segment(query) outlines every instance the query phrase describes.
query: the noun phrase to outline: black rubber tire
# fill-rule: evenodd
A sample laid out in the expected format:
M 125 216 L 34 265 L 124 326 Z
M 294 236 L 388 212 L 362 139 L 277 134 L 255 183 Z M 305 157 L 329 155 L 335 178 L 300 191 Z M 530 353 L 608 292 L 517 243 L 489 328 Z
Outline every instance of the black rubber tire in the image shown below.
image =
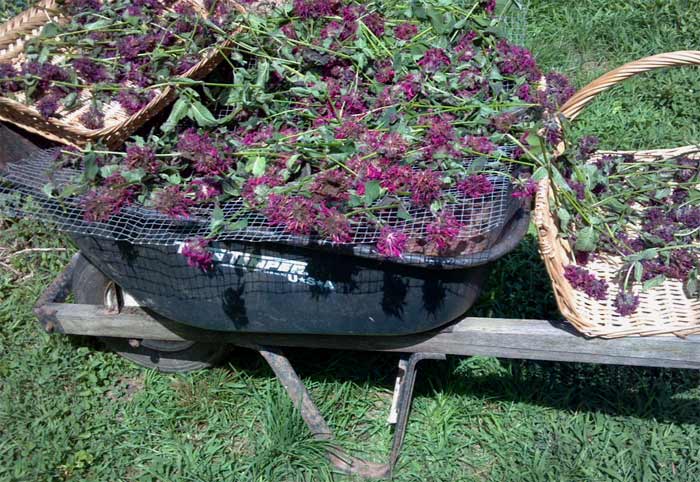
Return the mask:
M 133 347 L 126 338 L 98 337 L 102 342 L 112 351 L 141 366 L 163 372 L 189 372 L 209 368 L 217 364 L 228 352 L 228 345 L 222 344 L 195 342 L 176 342 L 141 340 L 137 347 Z M 77 263 L 73 274 L 72 283 L 74 298 L 77 303 L 102 305 L 104 301 L 104 294 L 110 280 L 85 258 L 81 256 Z

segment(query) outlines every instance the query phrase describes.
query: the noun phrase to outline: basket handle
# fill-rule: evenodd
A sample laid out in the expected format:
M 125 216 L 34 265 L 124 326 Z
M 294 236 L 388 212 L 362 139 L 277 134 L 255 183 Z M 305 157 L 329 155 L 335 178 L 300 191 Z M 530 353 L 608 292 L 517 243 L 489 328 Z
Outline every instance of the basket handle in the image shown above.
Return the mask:
M 629 78 L 642 73 L 662 68 L 691 65 L 700 65 L 700 51 L 678 51 L 646 57 L 626 64 L 605 74 L 584 87 L 566 102 L 560 109 L 560 113 L 570 121 L 574 120 L 589 103 L 599 94 L 611 88 Z

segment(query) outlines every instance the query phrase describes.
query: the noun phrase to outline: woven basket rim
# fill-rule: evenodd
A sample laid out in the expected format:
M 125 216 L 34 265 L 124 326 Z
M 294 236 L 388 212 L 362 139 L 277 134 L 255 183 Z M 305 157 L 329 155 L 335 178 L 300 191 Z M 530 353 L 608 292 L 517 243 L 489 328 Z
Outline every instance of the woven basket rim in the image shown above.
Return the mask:
M 157 91 L 156 95 L 139 111 L 113 124 L 97 129 L 88 129 L 75 121 L 67 122 L 61 119 L 53 118 L 39 120 L 40 115 L 35 107 L 7 97 L 0 97 L 0 119 L 14 124 L 55 141 L 81 147 L 89 142 L 101 139 L 106 140 L 108 145 L 113 146 L 118 145 L 139 127 L 167 106 L 174 98 L 176 89 L 169 85 Z M 198 79 L 206 75 L 223 60 L 222 52 L 230 49 L 233 44 L 232 40 L 228 39 L 209 46 L 199 53 L 203 55 L 198 62 L 184 73 L 174 79 Z M 56 5 L 56 0 L 43 0 L 40 4 L 21 13 L 0 26 L 0 38 L 12 31 L 18 34 L 23 31 L 22 25 L 13 25 L 17 19 L 23 19 L 39 12 L 43 12 Z M 244 15 L 248 10 L 235 0 L 224 0 Z M 203 0 L 179 0 L 183 2 L 198 4 Z M 233 36 L 243 30 L 240 26 L 229 34 Z M 44 24 L 50 19 L 45 17 Z M 90 91 L 89 87 L 82 90 Z

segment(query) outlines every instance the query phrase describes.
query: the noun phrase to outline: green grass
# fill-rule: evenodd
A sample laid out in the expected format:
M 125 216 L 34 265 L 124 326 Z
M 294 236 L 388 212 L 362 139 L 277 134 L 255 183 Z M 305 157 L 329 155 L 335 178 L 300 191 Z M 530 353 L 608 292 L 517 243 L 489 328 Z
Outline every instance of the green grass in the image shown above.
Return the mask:
M 313 441 L 268 368 L 254 352 L 236 349 L 224 367 L 187 375 L 167 375 L 140 370 L 86 338 L 51 336 L 41 333 L 30 310 L 34 301 L 69 257 L 70 251 L 23 251 L 28 248 L 60 249 L 70 245 L 65 240 L 29 221 L 0 225 L 0 355 L 0 481 L 120 481 L 344 481 L 352 479 L 332 474 L 322 455 L 323 445 Z M 700 376 L 694 371 L 649 369 L 512 361 L 477 357 L 422 364 L 404 451 L 396 475 L 396 481 L 696 481 L 700 472 Z M 579 87 L 617 65 L 655 52 L 700 47 L 700 12 L 696 0 L 577 0 L 536 0 L 531 10 L 529 43 L 544 65 L 569 73 Z M 392 434 L 386 423 L 397 356 L 292 349 L 289 354 L 343 445 L 379 462 L 389 451 Z M 609 148 L 668 147 L 698 142 L 700 73 L 690 68 L 644 76 L 600 97 L 573 125 L 577 135 L 596 133 Z M 510 317 L 558 317 L 532 235 L 516 251 L 498 263 L 474 314 Z

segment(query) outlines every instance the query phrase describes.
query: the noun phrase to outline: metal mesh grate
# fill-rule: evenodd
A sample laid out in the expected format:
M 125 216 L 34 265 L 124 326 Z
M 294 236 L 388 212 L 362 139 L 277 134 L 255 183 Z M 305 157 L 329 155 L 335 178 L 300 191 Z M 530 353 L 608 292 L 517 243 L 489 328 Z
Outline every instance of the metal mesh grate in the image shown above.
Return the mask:
M 524 45 L 526 40 L 527 32 L 527 17 L 529 6 L 529 0 L 508 0 L 501 16 L 501 23 L 504 34 L 510 42 L 519 45 Z
M 138 204 L 130 205 L 106 222 L 85 222 L 81 198 L 58 199 L 50 197 L 42 190 L 49 181 L 59 190 L 81 174 L 81 170 L 70 168 L 53 169 L 57 150 L 43 150 L 21 161 L 9 164 L 6 170 L 0 173 L 0 210 L 18 215 L 31 215 L 54 224 L 57 229 L 68 233 L 92 236 L 140 245 L 168 245 L 209 234 L 212 207 L 194 208 L 189 219 L 174 219 Z M 424 265 L 475 264 L 488 258 L 490 248 L 497 240 L 506 223 L 520 205 L 511 195 L 512 187 L 508 174 L 510 163 L 495 161 L 489 178 L 495 189 L 491 194 L 477 199 L 466 198 L 455 189 L 446 191 L 453 200 L 446 205 L 463 227 L 458 235 L 460 256 L 448 258 L 418 254 L 406 254 L 399 262 Z M 317 246 L 346 251 L 362 257 L 380 258 L 374 247 L 380 232 L 376 226 L 368 224 L 353 227 L 353 240 L 346 245 L 333 244 L 316 236 L 302 236 L 286 233 L 282 227 L 270 225 L 264 216 L 254 213 L 244 214 L 248 226 L 242 229 L 225 231 L 217 235 L 216 241 L 279 242 L 300 246 Z M 426 225 L 435 219 L 429 209 L 410 205 L 410 199 L 403 199 L 411 220 L 399 216 L 398 210 L 383 211 L 378 216 L 381 223 L 400 229 L 411 237 L 419 238 L 425 235 Z M 240 199 L 222 205 L 226 219 L 231 219 L 244 206 Z

